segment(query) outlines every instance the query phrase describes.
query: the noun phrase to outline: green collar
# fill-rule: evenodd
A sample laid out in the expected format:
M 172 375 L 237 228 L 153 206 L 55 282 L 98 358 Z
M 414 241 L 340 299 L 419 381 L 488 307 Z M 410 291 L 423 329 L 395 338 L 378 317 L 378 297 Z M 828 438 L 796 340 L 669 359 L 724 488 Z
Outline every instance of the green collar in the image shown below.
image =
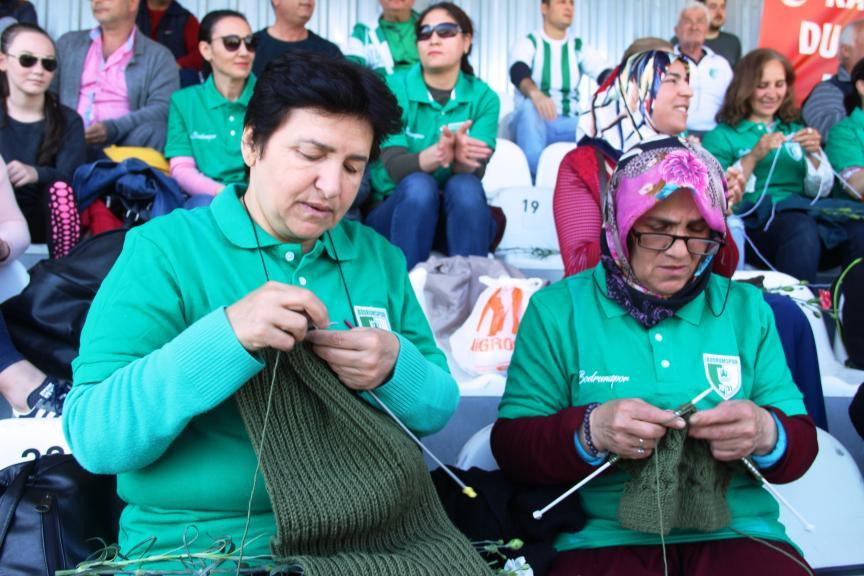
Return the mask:
M 211 203 L 210 209 L 217 225 L 227 239 L 234 245 L 244 249 L 256 249 L 260 243 L 261 249 L 280 245 L 287 251 L 300 252 L 300 244 L 284 243 L 273 237 L 255 222 L 254 225 L 257 232 L 257 240 L 250 223 L 250 219 L 240 198 L 246 189 L 245 185 L 235 183 L 227 186 Z M 353 260 L 356 256 L 356 249 L 352 240 L 345 229 L 345 225 L 340 221 L 330 232 L 317 240 L 312 250 L 304 256 L 314 256 L 324 250 L 331 259 L 342 261 Z
M 756 122 L 746 119 L 741 121 L 738 125 L 734 126 L 733 130 L 740 134 L 751 133 L 766 133 L 771 131 L 784 133 L 788 131 L 789 125 L 778 119 L 773 125 L 772 131 L 764 122 Z
M 450 101 L 443 107 L 438 104 L 431 96 L 423 78 L 421 66 L 418 62 L 407 71 L 407 95 L 409 100 L 421 103 L 426 103 L 435 108 L 446 112 L 455 107 L 461 103 L 470 103 L 472 99 L 474 87 L 473 81 L 460 71 L 456 84 L 451 94 Z
M 256 82 L 256 78 L 254 74 L 250 75 L 239 98 L 234 103 L 228 100 L 216 89 L 212 74 L 207 79 L 203 85 L 204 97 L 205 104 L 208 109 L 215 109 L 221 106 L 233 104 L 238 104 L 247 107 L 253 93 Z
M 860 107 L 856 107 L 850 115 L 850 122 L 854 123 L 858 128 L 864 128 L 864 111 Z
M 695 326 L 700 325 L 707 302 L 714 313 L 719 314 L 723 306 L 727 290 L 732 288 L 727 285 L 728 279 L 712 275 L 704 291 L 678 310 L 675 315 L 685 321 Z M 593 280 L 595 284 L 595 290 L 599 290 L 598 299 L 601 309 L 608 319 L 624 316 L 628 313 L 619 305 L 607 296 L 606 275 L 602 263 L 593 268 Z
M 379 17 L 378 21 L 380 28 L 395 29 L 399 29 L 409 24 L 412 28 L 416 25 L 419 15 L 416 11 L 412 10 L 411 15 L 408 21 L 404 22 L 395 22 L 387 21 L 383 19 L 383 15 Z

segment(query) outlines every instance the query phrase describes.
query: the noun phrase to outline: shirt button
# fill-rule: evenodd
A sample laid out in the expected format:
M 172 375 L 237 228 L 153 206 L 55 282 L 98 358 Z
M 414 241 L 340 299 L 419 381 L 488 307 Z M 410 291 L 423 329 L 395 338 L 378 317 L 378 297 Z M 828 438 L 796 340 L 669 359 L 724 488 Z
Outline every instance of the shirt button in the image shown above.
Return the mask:
M 306 278 L 301 276 L 302 277 L 299 277 L 298 281 L 301 286 L 306 286 L 307 282 L 307 280 Z
M 661 366 L 664 368 L 669 368 L 670 364 L 671 363 L 667 360 L 662 360 L 661 362 Z
M 232 114 L 231 117 L 230 115 L 228 119 L 231 123 L 232 122 L 236 119 L 235 118 Z
M 662 334 L 658 333 L 656 334 L 655 335 L 655 339 L 657 342 L 661 342 L 663 341 L 663 337 Z
M 234 136 L 236 134 L 235 130 L 231 130 L 229 133 L 230 136 Z
M 285 254 L 285 258 L 287 262 L 293 262 L 295 258 L 295 254 L 294 253 L 289 251 Z

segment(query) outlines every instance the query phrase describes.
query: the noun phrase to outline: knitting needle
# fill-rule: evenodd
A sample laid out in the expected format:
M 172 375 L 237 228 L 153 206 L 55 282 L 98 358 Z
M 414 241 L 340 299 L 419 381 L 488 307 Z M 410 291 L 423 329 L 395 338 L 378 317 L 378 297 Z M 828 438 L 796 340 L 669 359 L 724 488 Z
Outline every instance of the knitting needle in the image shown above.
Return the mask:
M 752 475 L 761 483 L 764 488 L 791 512 L 794 514 L 803 525 L 806 531 L 811 532 L 815 530 L 815 526 L 804 518 L 802 514 L 798 511 L 779 493 L 774 486 L 770 484 L 752 462 L 749 458 L 745 457 L 740 460 Z
M 462 493 L 471 498 L 476 498 L 477 494 L 473 488 L 467 485 L 460 479 L 437 457 L 422 443 L 419 439 L 377 396 L 372 389 L 366 391 L 397 424 L 417 445 L 449 475 L 462 489 Z
M 615 463 L 622 458 L 617 454 L 613 454 L 607 461 L 593 472 L 580 481 L 545 507 L 532 513 L 534 519 L 539 520 L 551 509 L 602 473 Z M 688 413 L 694 409 L 696 404 L 705 398 L 712 390 L 711 386 L 689 402 L 684 404 L 675 411 L 673 417 L 668 422 Z

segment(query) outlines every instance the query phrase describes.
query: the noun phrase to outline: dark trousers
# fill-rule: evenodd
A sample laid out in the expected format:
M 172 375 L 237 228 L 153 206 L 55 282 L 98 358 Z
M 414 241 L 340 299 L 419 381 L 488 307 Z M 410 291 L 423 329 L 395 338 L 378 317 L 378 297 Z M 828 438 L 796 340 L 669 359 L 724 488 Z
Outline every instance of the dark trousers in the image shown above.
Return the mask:
M 11 365 L 24 359 L 14 346 L 9 333 L 2 314 L 0 314 L 0 373 Z
M 772 546 L 780 548 L 783 552 L 771 548 L 764 543 L 742 538 L 706 542 L 666 545 L 666 552 L 670 576 L 760 576 L 769 575 L 797 576 L 808 574 L 803 568 L 783 553 L 787 553 L 806 565 L 806 561 L 789 544 L 773 541 L 764 541 Z M 568 551 L 560 553 L 548 576 L 661 576 L 665 573 L 662 548 L 658 546 L 627 546 Z
M 747 228 L 747 235 L 770 264 L 779 271 L 790 275 L 800 280 L 815 282 L 818 271 L 840 265 L 844 267 L 858 257 L 864 256 L 864 221 L 851 221 L 843 224 L 849 239 L 829 251 L 823 245 L 818 232 L 818 222 L 804 212 L 788 211 L 777 213 L 766 233 L 760 228 Z M 753 251 L 747 251 L 748 262 L 761 267 L 766 266 Z

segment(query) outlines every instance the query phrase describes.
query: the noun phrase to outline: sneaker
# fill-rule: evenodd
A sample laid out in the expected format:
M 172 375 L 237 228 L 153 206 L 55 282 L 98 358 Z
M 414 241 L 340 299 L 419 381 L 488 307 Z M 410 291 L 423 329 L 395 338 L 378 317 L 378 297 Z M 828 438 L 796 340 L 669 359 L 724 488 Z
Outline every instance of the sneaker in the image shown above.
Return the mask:
M 67 394 L 71 387 L 71 383 L 66 380 L 57 379 L 52 377 L 46 377 L 42 384 L 30 393 L 28 400 L 29 411 L 25 412 L 19 412 L 13 409 L 13 416 L 17 418 L 56 418 L 61 416 L 64 402 Z

